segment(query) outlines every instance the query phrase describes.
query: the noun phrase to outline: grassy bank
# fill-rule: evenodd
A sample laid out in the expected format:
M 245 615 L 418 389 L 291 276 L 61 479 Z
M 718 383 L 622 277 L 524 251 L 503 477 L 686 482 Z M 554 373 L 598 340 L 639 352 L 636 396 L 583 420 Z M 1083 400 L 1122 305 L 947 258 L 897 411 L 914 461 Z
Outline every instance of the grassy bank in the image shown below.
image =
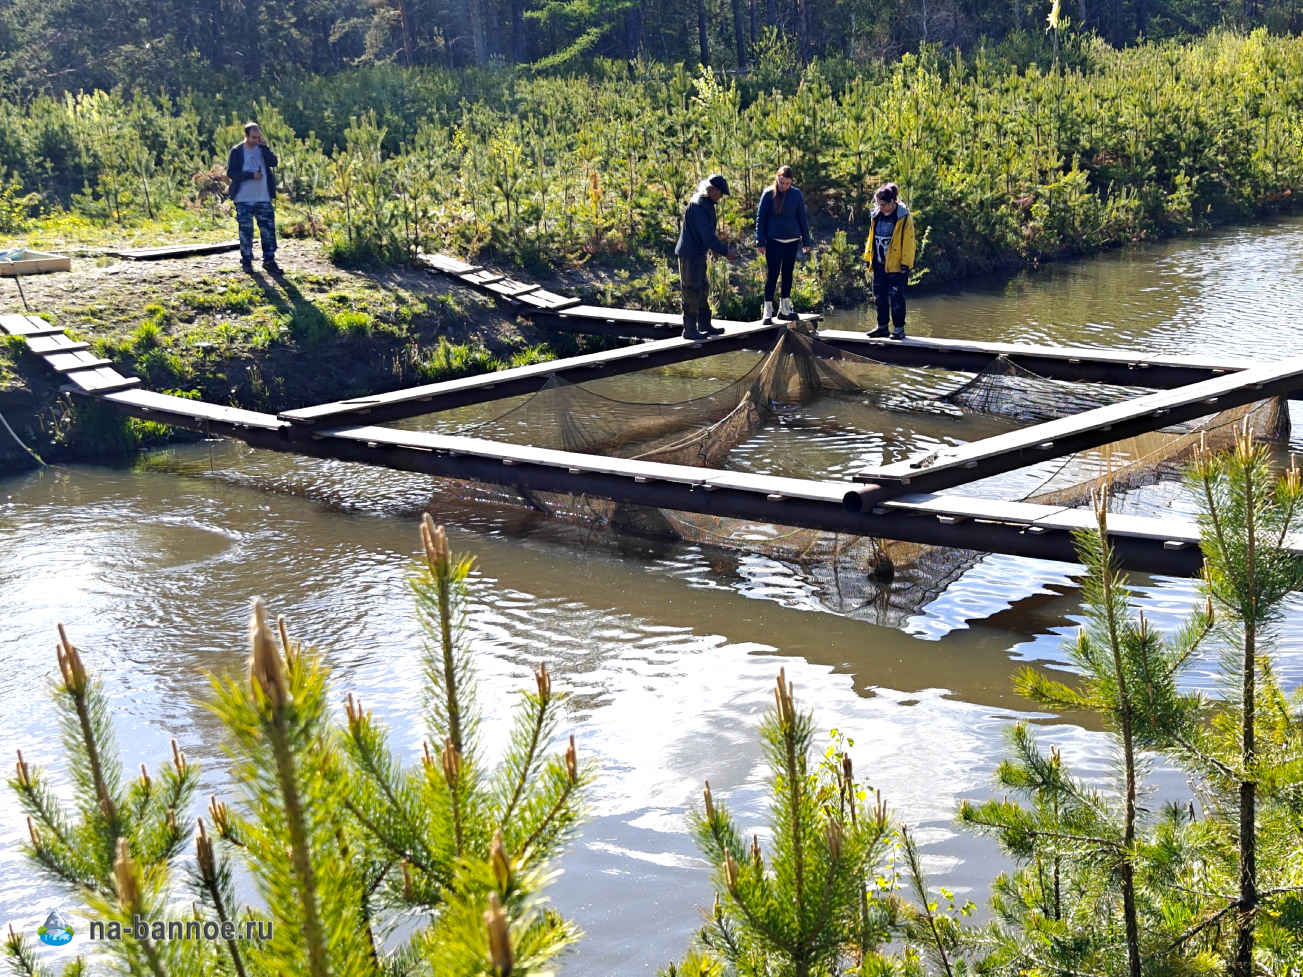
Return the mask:
M 76 258 L 73 273 L 24 278 L 23 292 L 33 312 L 45 316 L 153 390 L 270 412 L 351 396 L 480 373 L 573 353 L 579 348 L 569 337 L 544 337 L 502 315 L 489 300 L 424 273 L 404 270 L 352 270 L 333 267 L 316 242 L 288 242 L 281 251 L 287 272 L 283 279 L 241 273 L 234 253 L 164 262 L 137 263 L 91 258 Z M 24 441 L 49 460 L 115 457 L 186 434 L 143 421 L 124 419 L 58 393 L 60 380 L 17 339 L 0 341 L 0 410 Z M 7 433 L 0 431 L 0 468 L 32 464 Z M 21 308 L 15 288 L 7 307 Z

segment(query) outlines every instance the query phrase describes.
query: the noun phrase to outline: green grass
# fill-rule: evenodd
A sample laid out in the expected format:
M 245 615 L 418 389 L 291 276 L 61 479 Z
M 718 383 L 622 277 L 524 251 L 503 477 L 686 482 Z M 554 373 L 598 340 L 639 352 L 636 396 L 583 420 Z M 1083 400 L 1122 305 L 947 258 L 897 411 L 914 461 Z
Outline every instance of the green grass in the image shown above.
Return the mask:
M 177 239 L 198 242 L 214 242 L 232 238 L 236 232 L 233 216 L 216 215 L 179 206 L 166 206 L 154 220 L 136 216 L 124 223 L 98 221 L 84 214 L 69 210 L 56 210 L 27 221 L 13 232 L 11 237 L 0 241 L 0 246 L 9 247 L 21 244 L 40 250 L 64 250 L 81 247 L 130 246 L 157 246 L 160 240 Z
M 247 313 L 266 302 L 264 294 L 255 287 L 236 283 L 228 283 L 210 292 L 189 290 L 181 292 L 177 297 L 178 301 L 197 312 L 204 313 L 225 313 L 234 314 Z
M 10 388 L 20 386 L 22 382 L 18 369 L 18 362 L 27 349 L 26 342 L 20 337 L 6 335 L 0 338 L 0 389 Z

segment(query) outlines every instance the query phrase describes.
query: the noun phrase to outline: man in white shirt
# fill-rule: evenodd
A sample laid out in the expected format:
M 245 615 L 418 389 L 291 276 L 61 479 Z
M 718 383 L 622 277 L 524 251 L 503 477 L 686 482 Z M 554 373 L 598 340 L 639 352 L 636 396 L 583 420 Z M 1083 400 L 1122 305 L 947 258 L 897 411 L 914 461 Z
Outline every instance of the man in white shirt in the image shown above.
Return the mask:
M 276 277 L 282 273 L 275 260 L 276 243 L 274 201 L 276 191 L 274 169 L 278 164 L 277 158 L 263 138 L 260 127 L 257 123 L 251 122 L 244 126 L 245 139 L 233 147 L 228 156 L 227 174 L 230 181 L 229 195 L 235 204 L 241 255 L 241 268 L 252 273 L 253 243 L 253 229 L 256 221 L 261 243 L 264 270 Z

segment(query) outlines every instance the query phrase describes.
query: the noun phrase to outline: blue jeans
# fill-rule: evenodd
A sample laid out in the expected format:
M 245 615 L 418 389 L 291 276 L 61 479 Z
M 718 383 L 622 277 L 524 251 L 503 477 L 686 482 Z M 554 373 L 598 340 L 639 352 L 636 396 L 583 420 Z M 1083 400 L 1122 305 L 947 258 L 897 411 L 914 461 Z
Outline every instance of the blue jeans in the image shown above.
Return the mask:
M 250 203 L 236 202 L 235 206 L 241 257 L 244 262 L 252 262 L 254 222 L 256 221 L 261 242 L 263 263 L 273 262 L 277 246 L 275 228 L 275 218 L 273 205 L 268 201 Z

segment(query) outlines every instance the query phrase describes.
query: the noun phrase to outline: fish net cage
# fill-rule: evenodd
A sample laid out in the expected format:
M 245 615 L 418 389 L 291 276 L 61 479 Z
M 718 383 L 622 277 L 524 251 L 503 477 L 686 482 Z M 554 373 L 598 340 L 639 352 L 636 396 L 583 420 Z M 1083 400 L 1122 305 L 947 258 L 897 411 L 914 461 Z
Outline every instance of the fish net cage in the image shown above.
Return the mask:
M 704 395 L 663 403 L 622 400 L 609 380 L 573 384 L 553 376 L 541 390 L 498 416 L 458 430 L 464 436 L 578 453 L 711 468 L 728 468 L 733 452 L 766 427 L 817 401 L 869 406 L 889 413 L 927 414 L 966 419 L 981 415 L 1029 425 L 1068 416 L 1147 392 L 1130 387 L 1049 380 L 998 356 L 980 373 L 942 393 L 913 395 L 900 391 L 936 389 L 937 372 L 893 365 L 833 347 L 793 326 L 740 377 Z M 862 608 L 882 622 L 915 613 L 984 555 L 964 550 L 615 502 L 587 494 L 539 492 L 515 486 L 436 478 L 430 509 L 485 503 L 501 507 L 523 507 L 555 519 L 655 539 L 678 540 L 800 565 L 837 610 L 852 613 Z M 1214 450 L 1229 447 L 1246 424 L 1259 440 L 1272 441 L 1288 437 L 1288 412 L 1279 397 L 1225 410 L 1198 421 L 1132 437 L 1040 466 L 1014 490 L 994 479 L 963 486 L 965 492 L 1067 507 L 1084 505 L 1102 488 L 1116 494 L 1175 476 L 1201 446 Z

